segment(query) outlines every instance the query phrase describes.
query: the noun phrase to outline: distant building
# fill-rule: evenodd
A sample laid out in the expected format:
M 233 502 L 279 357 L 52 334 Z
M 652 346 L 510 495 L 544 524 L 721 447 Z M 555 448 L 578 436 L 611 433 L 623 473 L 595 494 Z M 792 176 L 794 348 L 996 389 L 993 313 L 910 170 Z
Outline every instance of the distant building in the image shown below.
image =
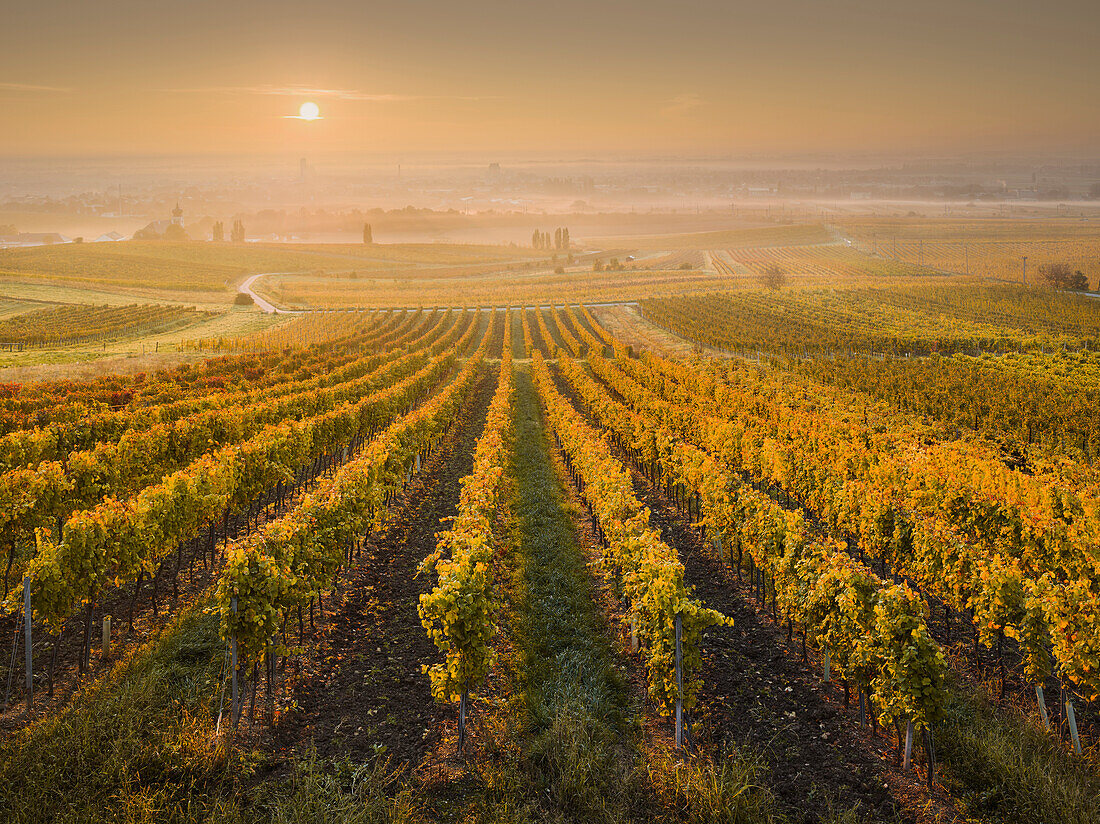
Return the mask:
M 303 184 L 312 183 L 315 175 L 314 170 L 306 158 L 302 157 L 299 162 L 299 170 L 298 183 Z
M 171 212 L 171 219 L 153 221 L 133 234 L 133 240 L 157 240 L 161 239 L 176 240 L 185 240 L 189 239 L 184 229 L 183 211 L 178 202 Z
M 13 235 L 0 235 L 0 247 L 31 246 L 38 246 L 73 242 L 70 237 L 54 232 L 39 233 L 21 232 Z
M 101 235 L 91 242 L 117 242 L 123 240 L 123 235 L 117 232 L 112 231 Z

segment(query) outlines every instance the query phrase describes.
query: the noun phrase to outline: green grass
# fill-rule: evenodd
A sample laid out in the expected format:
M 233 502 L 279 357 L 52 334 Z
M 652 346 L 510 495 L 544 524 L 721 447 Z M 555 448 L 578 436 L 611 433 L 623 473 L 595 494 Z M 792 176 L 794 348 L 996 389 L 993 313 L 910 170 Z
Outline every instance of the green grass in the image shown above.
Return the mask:
M 111 673 L 86 689 L 67 708 L 0 743 L 0 821 L 24 824 L 96 824 L 223 822 L 227 824 L 290 824 L 294 822 L 400 822 L 424 820 L 407 777 L 381 761 L 365 764 L 320 761 L 313 757 L 284 766 L 282 774 L 261 779 L 271 767 L 269 756 L 244 746 L 229 751 L 215 735 L 225 649 L 218 636 L 216 615 L 206 615 L 201 606 L 182 612 L 161 634 L 119 663 Z
M 214 744 L 216 710 L 211 699 L 218 695 L 224 646 L 217 639 L 216 618 L 193 609 L 182 613 L 158 639 L 146 645 L 77 697 L 69 708 L 6 739 L 0 747 L 0 820 L 25 822 L 144 821 L 192 821 L 206 816 L 220 807 L 219 798 L 231 790 L 239 777 L 247 774 L 248 753 L 227 759 Z
M 517 409 L 517 438 L 513 469 L 519 491 L 513 506 L 518 529 L 512 552 L 517 564 L 512 589 L 517 600 L 513 633 L 519 655 L 513 688 L 516 717 L 524 743 L 524 766 L 529 772 L 536 797 L 545 797 L 559 814 L 614 821 L 613 811 L 631 806 L 623 794 L 631 766 L 626 746 L 630 698 L 626 682 L 620 673 L 586 560 L 580 549 L 564 495 L 548 453 L 549 448 L 528 374 L 520 373 Z
M 504 679 L 509 700 L 488 747 L 489 769 L 481 768 L 484 801 L 475 819 L 549 822 L 710 821 L 749 824 L 774 820 L 770 795 L 759 786 L 755 766 L 732 755 L 715 762 L 705 755 L 681 761 L 659 744 L 647 743 L 640 722 L 641 706 L 625 675 L 632 663 L 614 648 L 597 584 L 578 540 L 572 507 L 550 455 L 550 446 L 530 376 L 522 369 L 517 373 L 516 444 L 510 472 L 515 484 L 511 502 L 512 530 L 502 623 L 509 627 Z
M 953 688 L 946 710 L 946 720 L 936 728 L 936 754 L 941 763 L 940 779 L 968 814 L 986 821 L 1019 824 L 1094 824 L 1100 820 L 1100 778 L 1086 762 L 1071 757 L 1057 739 L 1044 733 L 1033 719 L 1027 719 L 1012 709 L 994 707 L 985 696 L 956 684 Z

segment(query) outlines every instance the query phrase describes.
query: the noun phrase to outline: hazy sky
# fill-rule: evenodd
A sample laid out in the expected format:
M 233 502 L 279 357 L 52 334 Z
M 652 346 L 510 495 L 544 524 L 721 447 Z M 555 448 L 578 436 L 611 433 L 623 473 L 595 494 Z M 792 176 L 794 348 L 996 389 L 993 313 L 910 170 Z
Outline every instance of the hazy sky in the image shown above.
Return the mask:
M 560 0 L 536 3 L 529 0 L 448 0 L 267 2 L 39 0 L 6 4 L 0 35 L 0 155 L 188 152 L 461 151 L 653 154 L 732 154 L 749 152 L 1034 150 L 1100 152 L 1100 0 L 678 0 Z M 318 102 L 324 119 L 310 123 L 288 118 L 305 99 Z

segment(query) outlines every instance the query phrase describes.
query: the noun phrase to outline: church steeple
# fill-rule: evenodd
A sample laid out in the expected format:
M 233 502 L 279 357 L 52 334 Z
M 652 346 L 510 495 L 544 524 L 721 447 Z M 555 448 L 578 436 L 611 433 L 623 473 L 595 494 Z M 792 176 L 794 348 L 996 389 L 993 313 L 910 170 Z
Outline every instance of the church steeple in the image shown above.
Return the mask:
M 171 224 L 183 227 L 183 211 L 179 204 L 178 200 L 175 207 L 172 211 Z

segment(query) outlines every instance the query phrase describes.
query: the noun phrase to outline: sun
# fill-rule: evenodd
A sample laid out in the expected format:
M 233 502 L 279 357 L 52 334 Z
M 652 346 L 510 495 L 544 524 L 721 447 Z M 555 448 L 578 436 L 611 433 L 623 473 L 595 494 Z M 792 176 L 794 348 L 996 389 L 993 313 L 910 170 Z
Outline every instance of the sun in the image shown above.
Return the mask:
M 299 111 L 299 118 L 303 120 L 311 121 L 319 119 L 320 115 L 320 110 L 318 105 L 313 102 L 306 102 L 301 104 Z

